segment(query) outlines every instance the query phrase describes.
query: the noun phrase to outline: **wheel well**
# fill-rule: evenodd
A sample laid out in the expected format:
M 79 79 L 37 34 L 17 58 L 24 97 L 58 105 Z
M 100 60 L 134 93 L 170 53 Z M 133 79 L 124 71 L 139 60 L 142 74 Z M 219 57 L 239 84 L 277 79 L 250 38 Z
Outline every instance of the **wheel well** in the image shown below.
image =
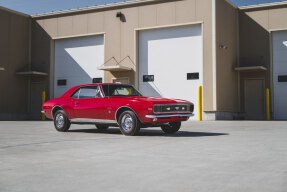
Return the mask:
M 54 117 L 55 113 L 59 110 L 64 110 L 59 106 L 55 106 L 52 110 L 52 117 Z
M 116 120 L 118 123 L 118 120 L 121 114 L 125 111 L 130 111 L 134 112 L 138 120 L 140 121 L 139 117 L 138 116 L 134 110 L 128 107 L 121 107 L 121 108 L 117 110 L 116 116 Z

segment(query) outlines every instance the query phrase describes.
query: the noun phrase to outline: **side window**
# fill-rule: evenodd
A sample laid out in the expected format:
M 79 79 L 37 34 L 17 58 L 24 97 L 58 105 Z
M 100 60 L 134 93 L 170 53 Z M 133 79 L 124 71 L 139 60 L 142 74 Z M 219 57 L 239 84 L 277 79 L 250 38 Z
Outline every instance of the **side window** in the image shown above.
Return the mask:
M 75 91 L 71 97 L 75 99 L 79 99 L 79 96 L 80 90 L 79 88 L 76 92 Z
M 96 98 L 99 98 L 103 97 L 102 93 L 100 89 L 100 86 L 98 86 L 97 91 Z
M 89 87 L 84 87 L 80 89 L 79 98 L 80 99 L 92 98 L 96 98 L 97 96 L 97 86 L 91 86 Z

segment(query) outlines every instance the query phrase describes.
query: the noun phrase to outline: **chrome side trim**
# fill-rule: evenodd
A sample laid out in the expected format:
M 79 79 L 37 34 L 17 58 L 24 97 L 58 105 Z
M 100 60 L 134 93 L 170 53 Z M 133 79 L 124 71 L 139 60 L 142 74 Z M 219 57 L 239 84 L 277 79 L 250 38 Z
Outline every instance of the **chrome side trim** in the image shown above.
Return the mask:
M 42 114 L 46 114 L 46 111 L 44 110 L 41 111 Z
M 177 117 L 191 117 L 195 115 L 193 114 L 175 114 L 169 115 L 166 114 L 162 115 L 147 115 L 144 117 L 149 118 L 153 118 L 151 119 L 158 118 L 162 118 Z
M 114 120 L 99 119 L 95 119 L 81 118 L 77 118 L 69 120 L 72 122 L 70 123 L 108 123 L 106 124 L 113 123 L 118 123 Z

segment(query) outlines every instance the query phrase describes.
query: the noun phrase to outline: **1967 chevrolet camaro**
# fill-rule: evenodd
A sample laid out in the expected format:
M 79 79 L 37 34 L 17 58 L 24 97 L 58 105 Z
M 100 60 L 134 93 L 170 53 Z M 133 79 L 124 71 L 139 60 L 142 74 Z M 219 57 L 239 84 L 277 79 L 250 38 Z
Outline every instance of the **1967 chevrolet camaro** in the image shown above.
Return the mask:
M 77 86 L 69 90 L 59 98 L 54 99 L 44 102 L 42 111 L 48 119 L 53 119 L 56 130 L 63 132 L 68 131 L 72 123 L 77 124 L 95 124 L 99 130 L 105 130 L 110 126 L 118 126 L 124 135 L 135 135 L 139 132 L 140 128 L 151 127 L 160 127 L 166 133 L 175 133 L 181 128 L 181 122 L 189 119 L 189 117 L 193 116 L 194 105 L 190 102 L 182 100 L 174 100 L 162 98 L 150 97 L 145 97 L 131 85 L 121 84 L 106 84 L 90 84 Z

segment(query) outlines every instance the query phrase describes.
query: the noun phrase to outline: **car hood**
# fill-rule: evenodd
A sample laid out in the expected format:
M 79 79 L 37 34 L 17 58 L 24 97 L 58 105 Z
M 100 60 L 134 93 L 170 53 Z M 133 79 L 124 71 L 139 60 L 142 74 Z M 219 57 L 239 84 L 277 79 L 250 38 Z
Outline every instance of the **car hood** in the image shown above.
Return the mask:
M 142 101 L 150 102 L 154 104 L 163 104 L 178 103 L 188 103 L 193 104 L 190 102 L 185 100 L 175 99 L 171 99 L 156 97 L 136 97 L 132 98 L 135 100 Z

